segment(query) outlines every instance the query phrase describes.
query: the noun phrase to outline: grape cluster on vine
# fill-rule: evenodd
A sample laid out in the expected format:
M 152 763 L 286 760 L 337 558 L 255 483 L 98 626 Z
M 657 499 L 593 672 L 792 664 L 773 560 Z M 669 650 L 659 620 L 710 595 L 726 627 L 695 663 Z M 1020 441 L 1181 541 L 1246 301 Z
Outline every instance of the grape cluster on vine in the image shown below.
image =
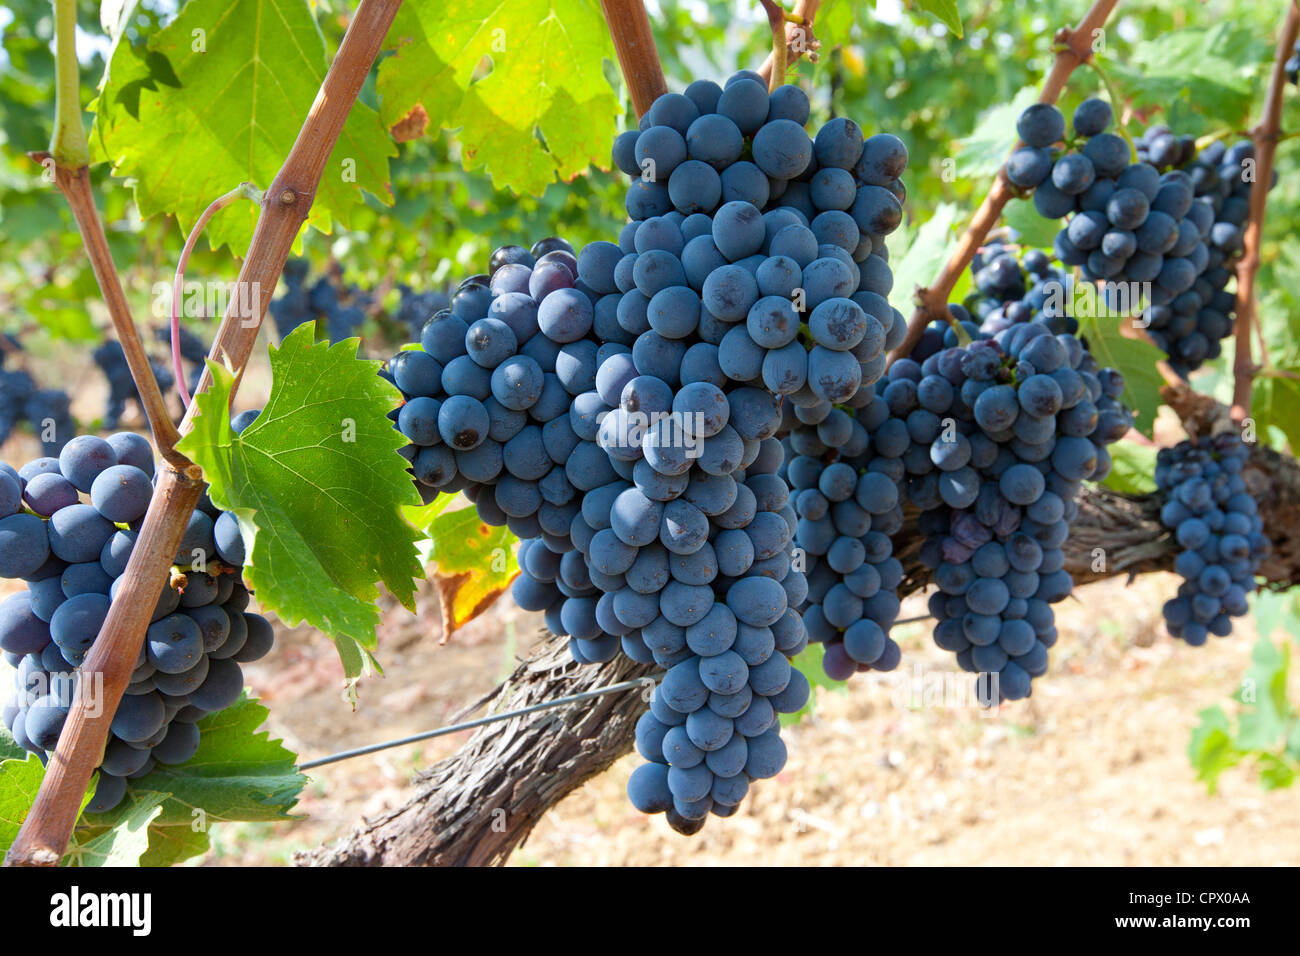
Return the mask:
M 892 283 L 883 239 L 899 223 L 906 150 L 894 136 L 865 137 L 855 123 L 837 118 L 809 137 L 807 97 L 794 86 L 770 92 L 753 74 L 741 73 L 722 87 L 704 80 L 657 100 L 639 128 L 618 137 L 614 163 L 631 177 L 626 204 L 631 219 L 616 242 L 594 242 L 576 255 L 558 239 L 541 248 L 505 247 L 493 255 L 489 277 L 471 277 L 421 332 L 422 349 L 398 353 L 387 370 L 406 400 L 394 415 L 416 478 L 430 491 L 463 489 L 488 523 L 509 525 L 524 540 L 514 594 L 520 606 L 544 612 L 549 629 L 568 638 L 575 661 L 604 661 L 621 652 L 667 671 L 637 735 L 648 764 L 635 773 L 628 792 L 642 810 L 667 813 L 673 826 L 692 833 L 708 814 L 731 815 L 751 780 L 774 775 L 786 759 L 776 715 L 803 707 L 809 683 L 788 661 L 808 640 L 798 610 L 807 600 L 807 579 L 796 563 L 796 515 L 783 477 L 782 400 L 813 412 L 852 402 L 884 372 L 884 350 L 905 334 L 904 322 L 884 299 Z
M 925 539 L 920 555 L 939 589 L 930 599 L 936 645 L 955 653 L 962 669 L 998 679 L 979 685 L 989 703 L 1028 696 L 1032 679 L 1047 670 L 1047 650 L 1057 638 L 1051 606 L 1073 590 L 1063 551 L 1083 481 L 1103 479 L 1111 468 L 1106 445 L 1120 439 L 1132 425 L 1132 417 L 1120 402 L 1125 382 L 1116 370 L 1101 369 L 1080 340 L 1068 333 L 1054 335 L 1042 322 L 1028 322 L 961 346 L 951 337 L 941 351 L 922 349 L 891 367 L 892 384 L 885 391 L 893 414 L 904 418 L 916 444 L 906 458 L 909 500 L 922 511 L 918 526 Z
M 1245 139 L 1226 147 L 1222 141 L 1214 141 L 1198 152 L 1193 137 L 1176 137 L 1164 125 L 1150 128 L 1138 142 L 1139 155 L 1158 165 L 1177 163 L 1190 178 L 1196 197 L 1193 210 L 1200 223 L 1210 223 L 1204 237 L 1208 250 L 1205 267 L 1191 289 L 1164 303 L 1152 303 L 1143 314 L 1143 321 L 1152 340 L 1169 355 L 1172 368 L 1185 377 L 1204 362 L 1221 355 L 1221 340 L 1232 334 L 1235 327 L 1236 297 L 1225 289 L 1235 276 L 1234 267 L 1244 252 L 1243 237 L 1250 210 L 1250 196 L 1254 181 L 1254 143 Z M 1172 140 L 1178 142 L 1177 152 L 1170 146 Z
M 1175 597 L 1164 604 L 1163 614 L 1170 633 L 1194 646 L 1204 644 L 1209 634 L 1225 637 L 1231 633 L 1233 617 L 1243 616 L 1249 611 L 1248 595 L 1256 589 L 1256 576 L 1262 559 L 1271 552 L 1271 544 L 1243 475 L 1250 449 L 1237 434 L 1228 433 L 1186 441 L 1158 452 L 1155 474 L 1157 486 L 1167 499 L 1159 515 L 1181 548 L 1173 569 L 1184 579 Z
M 28 586 L 0 603 L 0 648 L 15 671 L 13 693 L 3 705 L 3 721 L 19 745 L 45 759 L 56 745 L 76 694 L 96 694 L 97 688 L 78 686 L 77 671 L 96 640 L 119 588 L 154 490 L 154 454 L 148 440 L 133 432 L 71 438 L 57 457 L 38 458 L 17 469 L 0 464 L 0 577 L 23 580 Z M 274 635 L 268 620 L 247 610 L 250 594 L 242 583 L 243 541 L 233 514 L 217 510 L 206 495 L 191 515 L 175 559 L 173 575 L 160 594 L 131 681 L 114 714 L 89 813 L 109 811 L 123 799 L 130 784 L 160 765 L 184 764 L 198 749 L 200 732 L 195 722 L 234 703 L 244 688 L 241 664 L 258 660 L 272 649 Z
M 1055 239 L 1054 252 L 1063 265 L 1080 267 L 1085 280 L 1106 280 L 1109 284 L 1148 283 L 1151 302 L 1159 305 L 1190 289 L 1205 267 L 1209 252 L 1204 241 L 1211 225 L 1194 208 L 1194 190 L 1188 175 L 1176 169 L 1162 174 L 1151 162 L 1133 162 L 1129 144 L 1122 136 L 1106 131 L 1114 118 L 1109 104 L 1096 98 L 1083 101 L 1073 115 L 1074 141 L 1064 150 L 1057 145 L 1066 140 L 1065 118 L 1053 104 L 1036 103 L 1023 112 L 1016 123 L 1023 145 L 1013 152 L 1006 165 L 1006 177 L 1016 186 L 1033 190 L 1034 207 L 1044 218 L 1068 220 Z

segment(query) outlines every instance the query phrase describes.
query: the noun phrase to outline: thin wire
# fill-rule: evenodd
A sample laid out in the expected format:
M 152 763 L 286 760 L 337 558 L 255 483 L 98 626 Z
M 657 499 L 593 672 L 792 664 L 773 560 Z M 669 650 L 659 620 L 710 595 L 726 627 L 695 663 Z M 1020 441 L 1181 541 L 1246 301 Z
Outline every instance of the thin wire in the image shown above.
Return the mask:
M 297 770 L 306 770 L 410 743 L 421 741 L 548 709 L 558 707 L 603 695 L 655 684 L 654 678 L 644 677 L 528 706 L 521 709 L 491 715 L 460 723 L 448 725 L 438 729 L 342 752 L 299 764 Z
M 932 619 L 933 615 L 927 614 L 926 614 L 913 617 L 900 619 L 893 622 L 896 625 L 908 624 Z

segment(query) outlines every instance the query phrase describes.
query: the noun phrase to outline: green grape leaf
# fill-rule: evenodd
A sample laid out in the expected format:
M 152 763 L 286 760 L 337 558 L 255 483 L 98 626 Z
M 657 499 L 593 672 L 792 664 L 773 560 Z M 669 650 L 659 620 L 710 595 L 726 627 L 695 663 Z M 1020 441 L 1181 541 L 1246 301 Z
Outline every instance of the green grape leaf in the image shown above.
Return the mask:
M 1282 789 L 1291 787 L 1294 783 L 1297 775 L 1297 768 L 1283 755 L 1267 753 L 1260 755 L 1258 759 L 1259 767 L 1259 778 L 1261 787 L 1266 790 Z
M 1109 446 L 1109 451 L 1112 461 L 1112 469 L 1101 484 L 1123 494 L 1136 495 L 1147 494 L 1156 490 L 1154 472 L 1157 450 L 1154 446 L 1124 440 Z
M 1188 756 L 1199 780 L 1205 783 L 1210 794 L 1216 792 L 1218 779 L 1224 771 L 1240 762 L 1242 754 L 1233 744 L 1229 719 L 1222 709 L 1217 706 L 1199 711 L 1200 722 L 1193 730 L 1188 747 Z
M 39 759 L 18 747 L 9 733 L 0 724 L 0 859 L 8 851 L 30 811 L 44 777 L 45 769 Z M 83 808 L 93 796 L 94 780 L 84 796 L 81 804 Z M 20 754 L 10 759 L 7 755 L 15 753 Z
M 1045 218 L 1037 212 L 1031 200 L 1025 199 L 1013 199 L 1005 207 L 1003 213 L 1003 221 L 1018 232 L 1020 244 L 1049 250 L 1053 248 L 1056 235 L 1061 230 L 1062 221 Z
M 86 867 L 137 866 L 148 848 L 150 840 L 150 827 L 162 813 L 162 805 L 169 795 L 155 792 L 129 795 L 120 806 L 121 820 L 117 825 L 90 836 L 87 831 L 75 831 L 64 860 L 64 865 Z
M 481 520 L 473 507 L 463 507 L 437 513 L 424 525 L 431 547 L 428 555 L 438 566 L 433 578 L 441 603 L 444 643 L 458 629 L 483 612 L 502 595 L 519 572 L 514 548 L 518 540 L 508 528 L 489 526 Z M 453 496 L 441 495 L 449 501 Z
M 1016 121 L 1022 111 L 1038 99 L 1039 92 L 1035 87 L 1027 86 L 1019 90 L 1013 98 L 984 112 L 970 135 L 959 141 L 954 170 L 957 176 L 966 178 L 992 176 L 1002 167 L 1017 140 Z
M 913 0 L 913 5 L 936 19 L 958 38 L 963 37 L 963 31 L 960 13 L 955 0 Z
M 902 250 L 891 249 L 894 284 L 889 297 L 892 305 L 909 318 L 916 306 L 914 298 L 917 287 L 924 287 L 932 281 L 955 244 L 954 228 L 958 219 L 958 208 L 953 204 L 940 204 L 920 228 L 901 237 L 906 244 L 900 243 Z
M 0 722 L 0 761 L 13 760 L 26 760 L 27 752 L 17 744 L 12 735 L 4 725 Z
M 144 50 L 121 41 L 114 45 L 99 98 L 91 138 L 95 159 L 112 162 L 116 175 L 134 178 L 134 192 L 141 216 L 173 213 L 187 230 L 211 201 L 245 181 L 268 187 L 286 157 L 317 94 L 328 65 L 326 43 L 306 0 L 189 0 L 168 26 L 151 35 Z M 308 223 L 328 233 L 335 221 L 348 226 L 354 210 L 364 203 L 363 191 L 384 202 L 390 202 L 388 159 L 397 151 L 374 110 L 360 102 L 352 107 L 313 199 Z M 227 243 L 240 255 L 247 248 L 258 213 L 254 205 L 242 202 L 216 215 L 206 230 L 213 249 Z
M 1251 610 L 1250 615 L 1255 624 L 1256 632 L 1261 638 L 1271 639 L 1278 628 L 1285 628 L 1286 633 L 1300 636 L 1300 591 L 1292 589 L 1285 592 L 1278 592 L 1270 590 L 1258 590 L 1251 594 L 1250 599 Z
M 243 573 L 262 607 L 274 610 L 290 627 L 304 621 L 334 638 L 374 649 L 379 580 L 407 607 L 414 609 L 414 579 L 423 576 L 415 548 L 418 533 L 403 519 L 400 507 L 419 502 L 399 450 L 406 442 L 385 415 L 402 402 L 398 390 L 376 374 L 381 363 L 356 359 L 357 338 L 330 346 L 313 344 L 311 327 L 300 327 L 269 351 L 273 382 L 269 399 L 257 420 L 240 435 L 233 433 L 227 411 L 234 375 L 209 360 L 214 386 L 199 397 L 194 430 L 177 446 L 203 468 L 213 502 L 237 516 L 248 556 Z M 345 660 L 350 678 L 358 675 L 359 653 Z
M 592 164 L 609 169 L 609 147 L 620 111 L 618 99 L 605 74 L 604 61 L 614 57 L 607 27 L 595 0 L 520 0 L 507 4 L 494 0 L 471 0 L 450 6 L 428 0 L 408 0 L 401 8 L 387 39 L 396 52 L 380 64 L 378 83 L 385 126 L 458 130 L 465 169 L 484 168 L 498 188 L 538 195 L 557 178 L 568 182 Z
M 1290 656 L 1289 644 L 1284 643 L 1279 647 L 1270 640 L 1261 638 L 1252 649 L 1252 666 L 1242 684 L 1238 699 L 1244 705 L 1238 719 L 1237 747 L 1248 750 L 1263 750 L 1273 747 L 1284 734 L 1293 710 L 1287 696 Z
M 1112 59 L 1099 62 L 1136 109 L 1159 106 L 1183 133 L 1197 134 L 1213 128 L 1248 126 L 1254 85 L 1250 71 L 1269 55 L 1266 40 L 1244 24 L 1226 21 L 1207 28 L 1189 28 L 1167 31 L 1136 44 L 1123 61 Z
M 36 756 L 32 755 L 24 759 L 7 759 L 0 763 L 0 856 L 7 852 L 30 811 L 44 775 L 44 768 Z
M 1101 366 L 1117 369 L 1125 378 L 1125 388 L 1121 400 L 1134 414 L 1134 428 L 1148 437 L 1152 437 L 1156 415 L 1162 402 L 1160 390 L 1164 382 L 1156 363 L 1164 357 L 1158 348 L 1148 340 L 1127 338 L 1119 333 L 1119 322 L 1128 320 L 1084 314 L 1078 316 L 1080 337 L 1086 337 L 1089 350 Z
M 1288 443 L 1294 448 L 1300 448 L 1300 381 L 1270 374 L 1266 372 L 1254 378 L 1252 386 L 1251 415 L 1255 420 L 1261 434 L 1266 434 L 1268 429 L 1276 428 L 1285 435 Z M 1300 365 L 1284 370 L 1300 374 Z
M 130 785 L 130 799 L 107 813 L 84 816 L 76 832 L 81 846 L 98 845 L 108 834 L 137 827 L 143 807 L 156 799 L 158 812 L 149 817 L 148 848 L 139 859 L 142 866 L 167 866 L 205 852 L 209 845 L 208 831 L 214 823 L 242 821 L 275 821 L 288 819 L 307 778 L 295 770 L 297 756 L 260 728 L 269 712 L 260 702 L 244 697 L 230 707 L 200 720 L 201 741 L 197 753 L 184 765 L 160 766 Z

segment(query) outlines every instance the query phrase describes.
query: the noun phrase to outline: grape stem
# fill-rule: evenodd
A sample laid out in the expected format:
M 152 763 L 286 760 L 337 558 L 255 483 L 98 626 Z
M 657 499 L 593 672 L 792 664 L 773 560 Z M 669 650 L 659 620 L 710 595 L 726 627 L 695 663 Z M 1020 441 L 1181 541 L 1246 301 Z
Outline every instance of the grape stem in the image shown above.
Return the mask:
M 642 0 L 601 0 L 601 8 L 617 53 L 621 70 L 638 118 L 644 116 L 656 99 L 668 91 L 666 82 L 646 11 Z
M 991 230 L 997 223 L 1004 207 L 1015 195 L 1015 189 L 1006 177 L 1005 166 L 998 172 L 993 185 L 933 283 L 928 287 L 916 289 L 917 307 L 909 322 L 907 334 L 890 358 L 891 362 L 910 353 L 932 320 L 941 318 L 951 321 L 947 303 L 952 290 Z M 1096 0 L 1073 31 L 1064 29 L 1056 36 L 1059 46 L 1053 66 L 1045 80 L 1038 101 L 1044 103 L 1055 103 L 1073 71 L 1092 57 L 1094 41 L 1119 0 Z M 1021 144 L 1018 140 L 1013 149 Z
M 769 92 L 773 91 L 784 81 L 788 63 L 788 50 L 786 34 L 787 13 L 782 5 L 775 0 L 760 0 L 767 15 L 772 35 L 772 67 L 768 80 Z
M 56 97 L 54 131 L 48 151 L 29 152 L 29 157 L 42 166 L 47 179 L 54 182 L 67 200 L 106 307 L 124 353 L 126 361 L 159 452 L 169 463 L 182 468 L 190 463 L 173 448 L 179 436 L 154 375 L 131 314 L 95 203 L 88 173 L 90 157 L 81 117 L 79 66 L 75 51 L 76 0 L 55 0 L 55 43 Z
M 1294 0 L 1287 0 L 1285 19 L 1278 37 L 1276 52 L 1261 121 L 1250 133 L 1255 147 L 1255 177 L 1249 203 L 1249 215 L 1243 238 L 1244 252 L 1236 267 L 1237 283 L 1233 400 L 1231 408 L 1232 418 L 1239 423 L 1249 416 L 1255 374 L 1261 369 L 1252 358 L 1252 328 L 1257 322 L 1255 282 L 1260 263 L 1260 247 L 1277 143 L 1279 139 L 1283 95 L 1287 86 L 1286 61 L 1291 57 L 1300 27 L 1300 12 Z M 1266 350 L 1261 346 L 1261 358 L 1267 360 Z
M 1128 145 L 1130 152 L 1130 162 L 1137 162 L 1136 146 L 1128 130 L 1123 114 L 1123 103 L 1117 94 L 1107 74 L 1097 62 L 1095 58 L 1090 58 L 1086 64 L 1095 72 L 1107 93 L 1116 122 L 1118 132 Z
M 113 715 L 134 670 L 145 631 L 189 519 L 203 489 L 201 474 L 193 465 L 180 470 L 168 461 L 160 470 L 160 478 L 115 599 L 96 640 L 79 671 L 82 679 L 102 675 L 102 694 L 76 694 L 58 744 L 31 809 L 6 856 L 4 865 L 57 866 L 64 854 L 94 770 L 102 756 Z M 252 292 L 273 288 L 308 214 L 327 161 L 400 6 L 400 0 L 361 0 L 289 155 L 265 195 L 254 234 L 239 275 L 239 286 Z M 264 295 L 232 295 L 209 357 L 241 371 L 252 351 L 270 299 Z M 179 428 L 181 435 L 191 430 L 193 404 Z M 197 392 L 210 385 L 211 373 L 204 371 Z
M 75 169 L 87 166 L 90 160 L 89 151 L 81 116 L 79 64 L 76 57 L 75 40 L 77 5 L 76 0 L 55 0 L 55 38 L 56 82 L 55 121 L 49 152 L 59 166 Z
M 812 33 L 813 23 L 821 0 L 796 0 L 793 10 L 788 14 L 777 4 L 782 20 L 781 28 L 785 41 L 782 47 L 775 36 L 773 49 L 757 72 L 774 89 L 783 83 L 789 66 L 806 54 L 811 62 L 817 61 L 820 43 Z M 762 0 L 764 7 L 768 8 L 769 20 L 772 21 L 772 13 L 767 0 Z
M 263 195 L 252 183 L 244 182 L 234 189 L 215 200 L 202 213 L 190 231 L 179 259 L 174 278 L 172 299 L 170 311 L 171 331 L 171 350 L 177 390 L 187 410 L 192 401 L 186 385 L 180 348 L 180 327 L 179 308 L 183 296 L 184 274 L 192 251 L 208 222 L 217 212 L 241 199 L 248 199 L 261 206 Z

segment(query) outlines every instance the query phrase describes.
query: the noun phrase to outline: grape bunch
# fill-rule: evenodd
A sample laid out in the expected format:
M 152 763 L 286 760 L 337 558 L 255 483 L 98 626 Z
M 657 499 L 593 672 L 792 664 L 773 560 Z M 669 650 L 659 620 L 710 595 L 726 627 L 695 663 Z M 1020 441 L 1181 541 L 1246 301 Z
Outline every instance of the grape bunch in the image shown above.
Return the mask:
M 1000 240 L 993 240 L 976 252 L 971 267 L 976 289 L 964 302 L 960 313 L 954 311 L 954 317 L 961 321 L 978 320 L 980 330 L 987 335 L 993 335 L 1013 325 L 1034 321 L 1044 323 L 1055 334 L 1078 332 L 1078 321 L 1067 313 L 1065 298 L 1071 287 L 1068 273 L 1054 264 L 1048 254 L 1039 249 L 1026 249 L 1018 259 L 1014 250 Z
M 102 424 L 105 429 L 114 429 L 118 426 L 129 402 L 134 402 L 144 417 L 143 406 L 122 347 L 118 340 L 110 338 L 97 347 L 92 354 L 95 362 L 106 378 L 109 388 Z M 149 365 L 161 391 L 165 395 L 176 383 L 169 363 L 162 363 L 150 357 Z M 75 432 L 75 428 L 70 428 L 64 433 L 69 439 Z
M 76 425 L 71 415 L 68 395 L 61 389 L 41 389 L 26 370 L 5 368 L 0 360 L 0 442 L 7 440 L 15 427 L 24 421 L 29 423 L 40 439 L 46 454 L 56 454 L 75 432 Z M 0 358 L 8 355 L 9 351 L 21 351 L 17 341 L 11 336 L 6 336 L 9 348 L 0 350 Z
M 781 400 L 808 407 L 850 402 L 883 372 L 885 345 L 906 333 L 901 317 L 884 299 L 892 283 L 883 239 L 899 222 L 905 149 L 894 137 L 865 137 L 855 124 L 837 119 L 809 138 L 807 96 L 792 86 L 771 93 L 751 74 L 737 74 L 724 89 L 706 81 L 657 100 L 640 127 L 615 141 L 615 163 L 633 176 L 626 203 L 631 219 L 616 242 L 593 242 L 576 255 L 562 239 L 496 250 L 487 275 L 471 277 L 421 332 L 421 349 L 399 352 L 386 371 L 405 399 L 394 413 L 415 478 L 427 492 L 463 490 L 486 523 L 508 525 L 522 540 L 514 598 L 524 609 L 539 610 L 579 663 L 608 661 L 619 653 L 667 671 L 637 734 L 647 764 L 635 773 L 628 789 L 634 804 L 691 833 L 707 816 L 732 814 L 751 780 L 776 774 L 786 759 L 776 715 L 802 708 L 810 687 L 788 660 L 808 642 L 798 609 L 807 599 L 807 581 L 794 562 L 797 519 L 782 475 Z
M 421 332 L 421 348 L 401 351 L 388 362 L 386 374 L 402 393 L 404 403 L 392 413 L 397 428 L 411 442 L 403 451 L 425 496 L 463 490 L 489 525 L 507 525 L 521 539 L 546 537 L 555 547 L 570 550 L 569 531 L 582 494 L 616 477 L 608 457 L 595 443 L 596 378 L 599 361 L 621 345 L 598 346 L 596 328 L 613 324 L 612 308 L 598 307 L 579 280 L 577 259 L 566 240 L 550 236 L 531 247 L 505 246 L 493 253 L 491 275 L 466 279 L 451 298 L 450 307 L 429 318 Z
M 1129 144 L 1120 136 L 1106 131 L 1114 118 L 1109 104 L 1096 98 L 1083 101 L 1073 114 L 1074 139 L 1065 150 L 1056 145 L 1066 140 L 1065 119 L 1054 105 L 1037 103 L 1024 110 L 1017 122 L 1017 131 L 1024 144 L 1013 152 L 1004 169 L 1010 183 L 1032 191 L 1035 209 L 1047 219 L 1069 218 L 1055 239 L 1054 254 L 1065 266 L 1080 266 L 1084 279 L 1121 283 L 1149 283 L 1151 304 L 1163 305 L 1192 288 L 1209 259 L 1205 240 L 1211 224 L 1195 206 L 1191 178 L 1179 169 L 1161 174 L 1156 165 L 1159 155 L 1133 164 Z
M 1248 613 L 1248 596 L 1256 587 L 1255 577 L 1261 561 L 1272 550 L 1255 502 L 1242 475 L 1250 451 L 1238 435 L 1230 433 L 1183 442 L 1158 452 L 1155 474 L 1156 483 L 1166 500 L 1159 516 L 1182 549 L 1173 567 L 1183 579 L 1176 597 L 1165 603 L 1163 613 L 1169 632 L 1194 646 L 1204 645 L 1210 633 L 1224 638 L 1232 632 L 1232 618 Z
M 811 417 L 854 402 L 884 373 L 885 349 L 902 340 L 906 324 L 885 298 L 892 285 L 884 239 L 900 222 L 906 149 L 895 136 L 866 136 L 854 122 L 839 117 L 808 136 L 808 97 L 792 85 L 769 92 L 752 73 L 739 73 L 722 87 L 705 80 L 656 101 L 639 127 L 614 142 L 614 163 L 631 177 L 626 206 L 630 219 L 617 242 L 584 248 L 579 272 L 593 288 L 619 294 L 616 321 L 631 352 L 606 358 L 597 376 L 609 380 L 598 439 L 624 474 L 611 505 L 613 535 L 589 546 L 591 578 L 612 598 L 605 622 L 617 631 L 633 628 L 667 674 L 638 732 L 638 747 L 647 761 L 628 783 L 633 804 L 648 812 L 668 811 L 671 826 L 693 833 L 707 813 L 730 816 L 751 780 L 777 772 L 785 758 L 774 713 L 801 708 L 809 693 L 806 679 L 787 662 L 809 640 L 797 610 L 808 600 L 808 578 L 796 564 L 799 519 L 782 476 L 784 449 L 775 439 L 785 405 Z M 630 547 L 635 557 L 668 551 L 668 582 L 658 601 L 634 598 L 638 564 L 618 573 Z M 679 604 L 690 593 L 693 609 Z
M 1285 74 L 1289 83 L 1293 85 L 1300 85 L 1300 39 L 1294 45 L 1292 54 L 1285 63 Z
M 1111 467 L 1106 445 L 1119 439 L 1131 426 L 1132 418 L 1119 400 L 1125 386 L 1118 371 L 1102 369 L 1073 334 L 1053 334 L 1044 323 L 1029 321 L 961 347 L 950 329 L 942 349 L 924 348 L 892 365 L 882 396 L 891 415 L 906 422 L 898 443 L 912 442 L 901 458 L 908 474 L 907 497 L 921 512 L 918 526 L 925 539 L 919 556 L 939 589 L 930 599 L 936 645 L 955 653 L 961 668 L 980 674 L 985 704 L 1029 696 L 1031 679 L 1047 670 L 1047 650 L 1057 638 L 1051 604 L 1066 598 L 1073 587 L 1063 554 L 1082 481 L 1103 479 Z
M 402 283 L 397 286 L 400 295 L 399 304 L 394 316 L 396 320 L 413 338 L 418 339 L 425 323 L 435 314 L 450 306 L 450 298 L 444 291 L 432 290 L 417 293 L 408 285 Z
M 1204 236 L 1208 251 L 1207 263 L 1192 288 L 1165 303 L 1149 305 L 1143 316 L 1150 337 L 1170 358 L 1170 365 L 1185 378 L 1205 361 L 1221 355 L 1221 340 L 1232 334 L 1235 324 L 1235 296 L 1225 289 L 1234 276 L 1234 266 L 1244 252 L 1243 235 L 1248 216 L 1254 176 L 1254 144 L 1246 139 L 1227 146 L 1216 140 L 1198 153 L 1192 137 L 1177 137 L 1165 126 L 1152 127 L 1137 143 L 1139 154 L 1157 166 L 1178 165 L 1190 178 L 1196 198 L 1189 216 L 1208 226 Z
M 324 317 L 329 342 L 336 343 L 357 334 L 365 319 L 369 297 L 355 285 L 342 288 L 333 274 L 326 274 L 308 286 L 309 263 L 304 259 L 287 261 L 282 274 L 286 288 L 285 292 L 270 303 L 269 309 L 281 340 L 302 324 L 313 323 Z
M 25 580 L 27 588 L 0 602 L 0 648 L 15 670 L 14 694 L 3 706 L 3 721 L 19 745 L 43 758 L 55 747 L 77 690 L 76 673 L 94 642 L 116 595 L 153 492 L 154 460 L 150 442 L 133 432 L 118 432 L 105 439 L 85 435 L 71 439 L 57 457 L 38 458 L 19 469 L 0 464 L 0 577 Z M 199 747 L 198 719 L 232 705 L 243 690 L 242 664 L 262 658 L 273 645 L 273 630 L 265 617 L 247 611 L 250 596 L 242 582 L 244 547 L 234 515 L 216 510 L 206 494 L 188 520 L 171 579 L 160 595 L 131 681 L 115 713 L 89 812 L 105 812 L 120 803 L 131 781 L 146 776 L 155 766 L 185 763 Z

